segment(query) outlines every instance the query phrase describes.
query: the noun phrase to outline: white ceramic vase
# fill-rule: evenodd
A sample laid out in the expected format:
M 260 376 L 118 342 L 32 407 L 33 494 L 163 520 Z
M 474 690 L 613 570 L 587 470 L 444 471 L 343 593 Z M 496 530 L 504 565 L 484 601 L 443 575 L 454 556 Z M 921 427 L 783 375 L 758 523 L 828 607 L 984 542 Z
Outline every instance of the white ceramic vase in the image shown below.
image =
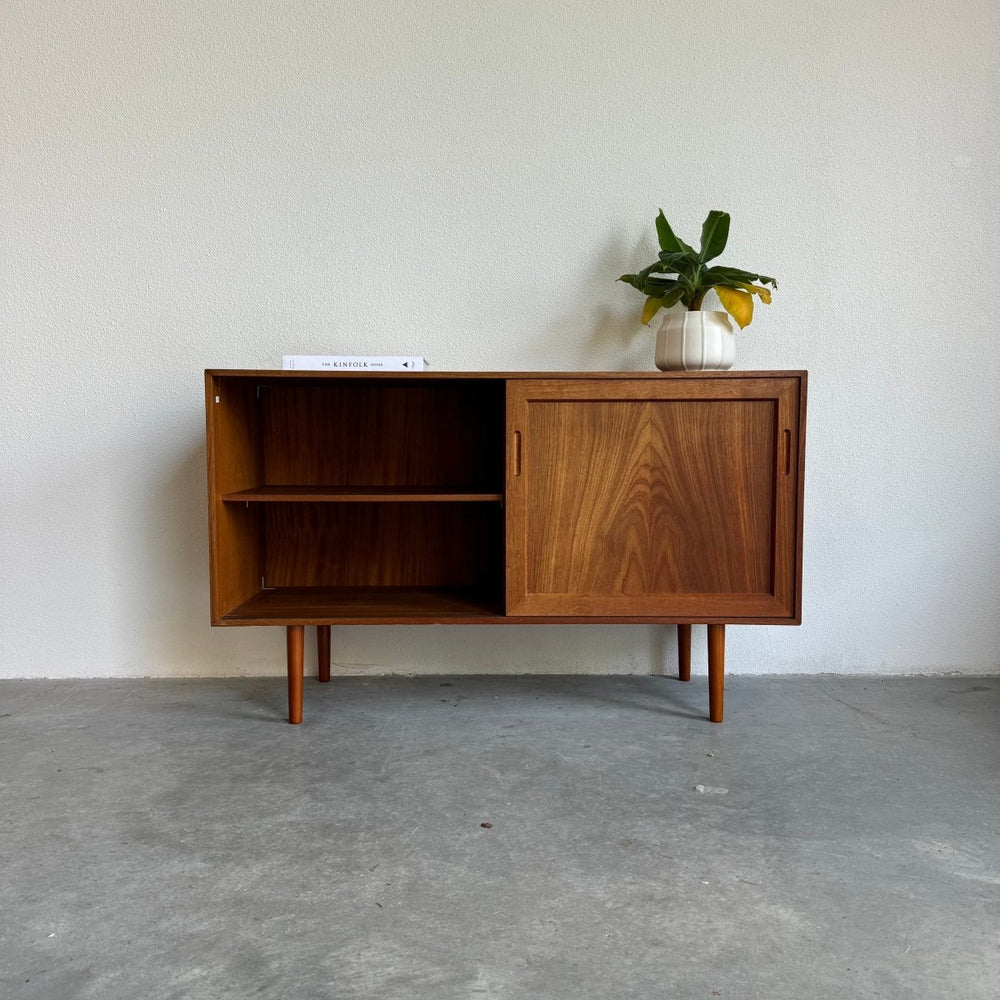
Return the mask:
M 729 369 L 735 361 L 735 322 L 726 311 L 690 311 L 683 309 L 671 309 L 665 315 L 657 335 L 655 358 L 656 367 L 663 371 L 716 371 Z

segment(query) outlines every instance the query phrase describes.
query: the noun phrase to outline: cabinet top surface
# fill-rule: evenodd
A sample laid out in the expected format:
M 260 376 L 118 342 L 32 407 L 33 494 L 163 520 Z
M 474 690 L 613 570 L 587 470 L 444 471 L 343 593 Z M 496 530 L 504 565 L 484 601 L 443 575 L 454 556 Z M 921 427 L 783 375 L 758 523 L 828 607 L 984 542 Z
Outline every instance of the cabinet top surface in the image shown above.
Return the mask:
M 282 379 L 383 379 L 401 380 L 468 379 L 500 379 L 504 380 L 527 379 L 652 379 L 665 380 L 690 379 L 804 377 L 807 373 L 802 370 L 667 372 L 653 371 L 517 371 L 513 372 L 487 371 L 425 371 L 421 372 L 290 370 L 206 369 L 206 375 L 210 377 L 228 377 Z

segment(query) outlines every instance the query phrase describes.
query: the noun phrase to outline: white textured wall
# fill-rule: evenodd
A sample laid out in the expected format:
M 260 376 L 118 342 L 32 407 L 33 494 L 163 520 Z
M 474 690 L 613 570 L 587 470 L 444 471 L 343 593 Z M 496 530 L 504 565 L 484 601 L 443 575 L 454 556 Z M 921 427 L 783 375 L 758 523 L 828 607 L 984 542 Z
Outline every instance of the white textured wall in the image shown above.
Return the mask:
M 0 676 L 184 675 L 281 672 L 284 653 L 279 629 L 209 629 L 201 372 L 204 367 L 275 367 L 283 353 L 426 353 L 437 369 L 651 369 L 651 335 L 637 324 L 639 295 L 612 279 L 650 257 L 656 207 L 693 239 L 708 208 L 730 210 L 735 224 L 725 261 L 778 276 L 776 301 L 740 336 L 738 368 L 809 368 L 811 377 L 803 627 L 731 629 L 729 668 L 746 671 L 995 671 L 1000 669 L 1000 371 L 995 269 L 1000 233 L 997 168 L 1000 18 L 995 0 L 700 1 L 500 0 L 209 2 L 190 0 L 8 0 L 0 13 L 3 399 L 0 567 Z M 644 671 L 674 648 L 664 629 L 596 627 L 341 629 L 333 659 L 356 670 Z

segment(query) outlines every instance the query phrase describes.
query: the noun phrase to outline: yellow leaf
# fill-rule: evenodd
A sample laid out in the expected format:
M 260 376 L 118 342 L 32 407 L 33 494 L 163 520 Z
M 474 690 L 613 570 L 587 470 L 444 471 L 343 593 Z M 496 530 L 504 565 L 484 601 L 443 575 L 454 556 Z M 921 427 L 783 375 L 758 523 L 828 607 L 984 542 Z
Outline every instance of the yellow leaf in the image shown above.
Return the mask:
M 641 316 L 641 320 L 643 324 L 648 325 L 652 319 L 662 306 L 663 302 L 662 298 L 648 297 L 644 305 Z
M 721 286 L 715 286 L 715 290 L 723 306 L 733 317 L 741 329 L 746 327 L 751 321 L 753 317 L 753 297 L 748 292 Z
M 749 293 L 758 295 L 765 304 L 771 304 L 772 299 L 770 290 L 765 287 L 746 284 L 741 287 L 745 288 Z

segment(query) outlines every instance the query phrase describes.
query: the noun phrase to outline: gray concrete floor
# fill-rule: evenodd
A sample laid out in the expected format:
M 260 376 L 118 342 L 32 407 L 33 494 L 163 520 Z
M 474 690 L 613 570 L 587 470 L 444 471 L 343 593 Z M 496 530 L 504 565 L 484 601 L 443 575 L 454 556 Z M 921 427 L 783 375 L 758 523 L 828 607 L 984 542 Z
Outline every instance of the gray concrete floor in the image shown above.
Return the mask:
M 684 685 L 664 677 L 559 677 L 335 679 L 328 687 L 307 680 L 305 725 L 286 725 L 281 680 L 1 682 L 0 689 L 0 996 L 14 1000 L 195 1000 L 225 998 L 432 1000 L 578 1000 L 884 998 L 998 998 L 1000 988 L 1000 678 L 731 678 L 727 685 L 727 722 L 705 722 L 705 678 Z

